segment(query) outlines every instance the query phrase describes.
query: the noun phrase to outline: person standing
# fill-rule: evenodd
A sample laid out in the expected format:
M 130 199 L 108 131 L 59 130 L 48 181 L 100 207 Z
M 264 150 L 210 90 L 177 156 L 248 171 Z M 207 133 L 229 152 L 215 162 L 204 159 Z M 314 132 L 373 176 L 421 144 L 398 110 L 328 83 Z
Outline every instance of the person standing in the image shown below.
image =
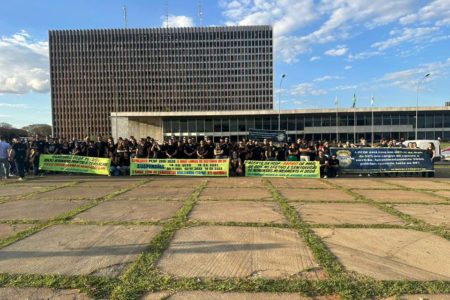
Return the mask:
M 11 161 L 14 161 L 16 167 L 17 173 L 19 177 L 18 180 L 21 181 L 24 179 L 25 175 L 25 164 L 27 157 L 27 152 L 28 148 L 26 144 L 15 138 L 14 140 L 13 138 L 13 143 L 11 152 L 10 157 L 11 157 Z
M 11 148 L 10 144 L 6 142 L 6 139 L 2 136 L 0 136 L 0 178 L 5 180 L 9 178 L 9 171 L 10 167 L 9 162 Z

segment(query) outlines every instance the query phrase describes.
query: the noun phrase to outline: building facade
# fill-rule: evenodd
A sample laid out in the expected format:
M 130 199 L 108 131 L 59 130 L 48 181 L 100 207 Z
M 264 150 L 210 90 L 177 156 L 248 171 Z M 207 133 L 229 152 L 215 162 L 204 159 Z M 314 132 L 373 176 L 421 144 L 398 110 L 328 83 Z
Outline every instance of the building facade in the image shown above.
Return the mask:
M 233 141 L 246 137 L 249 129 L 255 129 L 278 130 L 278 117 L 280 117 L 280 129 L 285 130 L 292 141 L 300 137 L 310 140 L 328 140 L 351 141 L 364 137 L 367 141 L 372 141 L 372 132 L 374 141 L 378 141 L 382 138 L 395 139 L 415 139 L 416 127 L 416 107 L 393 107 L 391 108 L 375 108 L 339 109 L 291 110 L 284 110 L 279 113 L 275 110 L 255 111 L 249 111 L 166 113 L 143 113 L 133 112 L 117 114 L 117 120 L 113 112 L 113 133 L 117 127 L 117 136 L 131 136 L 140 137 L 151 136 L 159 140 L 167 139 L 172 136 L 179 137 L 186 136 L 202 138 L 204 136 L 210 136 L 217 140 L 221 137 L 228 137 Z M 418 111 L 417 134 L 418 139 L 437 139 L 450 140 L 450 105 L 440 107 L 420 107 Z
M 54 135 L 70 138 L 96 134 L 108 135 L 112 133 L 111 112 L 157 112 L 172 113 L 200 111 L 222 111 L 269 110 L 273 108 L 273 61 L 272 28 L 268 26 L 240 26 L 231 27 L 171 28 L 141 29 L 75 30 L 55 30 L 49 32 L 49 45 L 52 112 Z

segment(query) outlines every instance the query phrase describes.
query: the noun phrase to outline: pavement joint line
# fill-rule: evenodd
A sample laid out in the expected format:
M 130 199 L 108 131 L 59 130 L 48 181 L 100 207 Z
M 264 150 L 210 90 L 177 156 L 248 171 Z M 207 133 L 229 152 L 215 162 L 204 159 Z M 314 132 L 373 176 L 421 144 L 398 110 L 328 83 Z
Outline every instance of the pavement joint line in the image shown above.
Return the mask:
M 102 226 L 115 225 L 132 226 L 130 225 L 137 226 L 158 226 L 163 225 L 169 221 L 170 220 L 152 221 L 112 221 L 114 220 L 108 221 L 96 221 L 76 220 L 69 220 L 71 221 L 66 221 L 61 224 L 80 225 L 95 225 Z
M 402 212 L 398 210 L 393 207 L 394 205 L 400 203 L 388 203 L 378 202 L 370 199 L 362 195 L 358 194 L 361 200 L 370 205 L 387 213 L 400 218 L 406 223 L 409 229 L 425 232 L 437 235 L 441 237 L 450 241 L 450 231 L 446 227 L 442 226 L 437 226 L 429 224 L 422 220 L 414 217 L 408 214 Z M 341 189 L 350 193 L 357 193 L 342 186 Z M 416 191 L 413 189 L 404 189 L 407 190 Z
M 25 219 L 12 219 L 10 220 L 0 220 L 0 224 L 8 224 L 12 225 L 25 224 L 38 224 L 44 221 L 41 220 Z M 43 220 L 45 221 L 47 220 Z
M 6 197 L 4 198 L 0 197 L 0 204 L 10 202 L 24 200 L 30 199 L 32 197 L 41 193 L 49 192 L 52 191 L 57 190 L 62 188 L 75 186 L 80 182 L 76 181 L 72 181 L 70 182 L 62 185 L 58 185 L 44 188 L 40 190 L 29 193 L 24 195 L 12 197 Z
M 125 300 L 141 296 L 145 291 L 158 289 L 161 284 L 160 272 L 156 266 L 157 262 L 169 246 L 176 232 L 184 226 L 188 220 L 189 214 L 196 204 L 201 193 L 207 187 L 208 179 L 199 184 L 185 201 L 181 207 L 170 221 L 163 225 L 162 230 L 150 241 L 149 246 L 123 274 L 119 278 L 121 283 L 115 287 L 110 296 L 110 299 L 123 299 Z
M 274 223 L 268 223 L 260 222 L 262 223 L 244 222 L 216 222 L 200 221 L 193 219 L 189 219 L 185 224 L 185 228 L 191 227 L 206 226 L 225 226 L 246 227 L 262 227 L 283 228 L 292 228 L 288 225 L 290 224 Z
M 8 287 L 25 288 L 29 287 L 59 289 L 78 289 L 82 292 L 86 293 L 90 296 L 99 299 L 106 299 L 106 296 L 110 291 L 119 281 L 115 278 L 86 275 L 53 275 L 31 274 L 14 274 L 0 273 L 0 287 Z
M 345 272 L 345 268 L 340 264 L 335 256 L 330 252 L 322 241 L 312 231 L 309 224 L 303 221 L 298 213 L 280 193 L 274 185 L 269 180 L 265 180 L 266 187 L 272 194 L 274 199 L 279 205 L 282 212 L 287 219 L 291 228 L 297 230 L 308 246 L 311 250 L 318 263 L 323 267 L 332 278 L 337 275 L 340 275 Z
M 0 249 L 8 246 L 16 242 L 34 234 L 48 227 L 55 225 L 64 224 L 64 222 L 69 220 L 78 214 L 98 205 L 103 202 L 111 199 L 118 195 L 138 186 L 146 183 L 148 181 L 140 181 L 132 187 L 115 191 L 108 195 L 101 197 L 95 198 L 83 205 L 74 209 L 65 212 L 51 219 L 43 221 L 28 229 L 24 230 L 12 235 L 7 236 L 0 240 Z M 77 184 L 78 182 L 74 183 Z

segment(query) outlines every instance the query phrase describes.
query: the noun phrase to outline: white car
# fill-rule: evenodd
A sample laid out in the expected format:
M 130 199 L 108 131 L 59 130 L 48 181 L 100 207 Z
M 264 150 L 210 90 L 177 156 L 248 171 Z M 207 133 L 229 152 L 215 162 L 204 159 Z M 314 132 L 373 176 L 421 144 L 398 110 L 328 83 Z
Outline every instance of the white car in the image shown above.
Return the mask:
M 441 155 L 443 160 L 450 161 L 450 147 L 449 147 L 445 149 L 444 148 L 441 152 Z

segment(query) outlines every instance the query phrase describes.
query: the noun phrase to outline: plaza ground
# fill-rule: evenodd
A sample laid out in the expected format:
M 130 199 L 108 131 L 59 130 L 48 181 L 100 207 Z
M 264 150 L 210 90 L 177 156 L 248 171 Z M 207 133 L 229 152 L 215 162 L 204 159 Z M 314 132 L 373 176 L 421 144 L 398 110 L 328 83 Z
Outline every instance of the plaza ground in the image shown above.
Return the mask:
M 106 177 L 51 175 L 21 182 L 10 180 L 0 182 L 0 299 L 308 299 L 450 299 L 450 173 L 445 165 L 437 168 L 436 178 L 386 177 L 318 179 L 248 178 Z

